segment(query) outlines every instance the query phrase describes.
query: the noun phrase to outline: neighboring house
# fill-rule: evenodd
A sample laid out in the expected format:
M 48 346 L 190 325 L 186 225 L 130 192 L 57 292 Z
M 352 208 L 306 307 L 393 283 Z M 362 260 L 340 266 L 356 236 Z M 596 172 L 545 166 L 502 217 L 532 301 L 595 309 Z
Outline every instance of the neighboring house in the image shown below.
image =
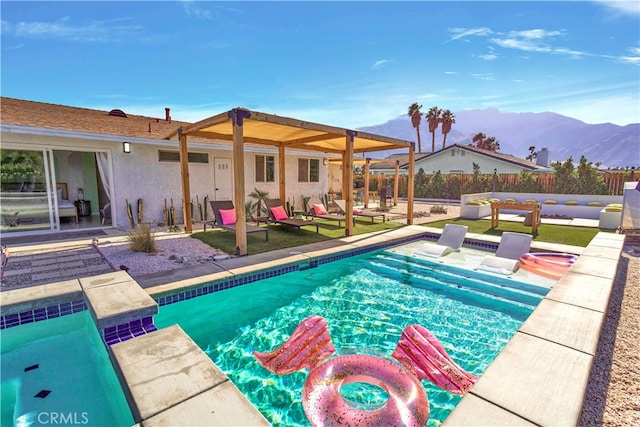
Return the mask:
M 415 169 L 416 173 L 422 168 L 426 174 L 432 174 L 438 171 L 444 174 L 473 174 L 473 163 L 479 164 L 481 173 L 491 173 L 495 172 L 504 174 L 519 173 L 523 171 L 540 172 L 547 172 L 552 170 L 548 167 L 539 165 L 534 162 L 507 154 L 480 149 L 474 147 L 455 144 L 432 153 L 415 154 Z M 390 162 L 371 164 L 370 171 L 374 174 L 394 174 L 395 160 L 399 163 L 401 173 L 406 174 L 408 161 L 408 155 L 402 154 L 395 154 L 387 158 Z
M 164 220 L 165 203 L 170 208 L 172 199 L 176 214 L 176 224 L 183 224 L 181 181 L 178 142 L 164 139 L 170 132 L 190 124 L 171 120 L 169 108 L 164 110 L 164 117 L 149 117 L 127 114 L 121 110 L 103 111 L 0 97 L 1 176 L 0 232 L 15 235 L 55 232 L 70 229 L 101 228 L 100 210 L 107 206 L 106 227 L 128 228 L 130 223 L 125 201 L 131 203 L 133 220 L 138 223 L 137 199 L 143 200 L 143 221 L 155 225 Z M 191 193 L 195 205 L 197 196 L 201 205 L 206 195 L 211 200 L 233 200 L 232 145 L 222 140 L 219 144 L 199 143 L 197 137 L 189 140 L 189 166 Z M 325 194 L 328 190 L 328 165 L 322 153 L 291 149 L 286 153 L 286 195 L 300 205 L 303 196 Z M 247 195 L 256 188 L 268 192 L 270 197 L 278 197 L 278 149 L 245 143 L 245 191 Z M 194 212 L 195 221 L 199 219 L 198 213 Z

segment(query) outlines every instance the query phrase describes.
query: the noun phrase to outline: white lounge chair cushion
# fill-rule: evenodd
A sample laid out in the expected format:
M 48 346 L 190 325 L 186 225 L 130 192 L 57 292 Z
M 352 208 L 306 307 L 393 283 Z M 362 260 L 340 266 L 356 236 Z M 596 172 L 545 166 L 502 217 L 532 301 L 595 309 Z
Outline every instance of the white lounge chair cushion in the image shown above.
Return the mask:
M 532 239 L 532 235 L 513 232 L 503 232 L 498 248 L 495 255 L 497 257 L 506 258 L 514 260 L 518 260 L 523 255 L 529 252 Z
M 518 270 L 519 266 L 519 260 L 515 260 L 507 258 L 498 257 L 498 256 L 489 255 L 485 257 L 477 268 L 478 269 L 500 274 L 509 275 L 513 273 Z
M 509 232 L 504 232 L 502 236 L 498 247 L 495 256 L 489 255 L 484 258 L 477 269 L 508 275 L 518 270 L 520 264 L 518 259 L 524 254 L 529 252 L 532 236 L 528 234 Z
M 443 232 L 437 242 L 438 245 L 447 246 L 454 250 L 459 249 L 462 245 L 468 229 L 468 227 L 466 226 L 451 224 L 446 224 L 444 228 Z
M 432 257 L 438 257 L 443 256 L 449 253 L 453 252 L 454 249 L 449 246 L 444 245 L 440 245 L 436 243 L 424 243 L 414 254 L 421 255 Z
M 426 242 L 415 254 L 435 257 L 440 257 L 459 249 L 462 246 L 468 227 L 466 226 L 451 224 L 446 224 L 444 229 L 437 243 Z

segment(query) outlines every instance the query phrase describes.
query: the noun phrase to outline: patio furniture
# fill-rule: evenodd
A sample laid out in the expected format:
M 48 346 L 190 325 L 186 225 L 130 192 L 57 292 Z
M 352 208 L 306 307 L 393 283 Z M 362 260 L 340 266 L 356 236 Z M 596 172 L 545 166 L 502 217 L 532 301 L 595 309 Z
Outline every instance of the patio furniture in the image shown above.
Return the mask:
M 101 221 L 101 225 L 104 225 L 107 220 L 111 221 L 112 219 L 112 215 L 110 202 L 108 203 L 107 203 L 99 210 L 100 214 Z
M 319 233 L 318 223 L 310 220 L 290 219 L 280 199 L 264 199 L 264 202 L 269 214 L 270 220 L 275 223 L 289 226 L 297 228 L 299 232 L 302 226 L 316 226 L 316 233 Z
M 382 217 L 383 224 L 386 220 L 386 214 L 384 213 L 367 212 L 359 209 L 354 209 L 353 214 L 354 218 L 357 217 L 371 218 L 371 222 L 373 223 L 375 218 Z M 346 200 L 335 200 L 336 205 L 338 206 L 343 214 L 346 214 Z
M 500 209 L 515 210 L 520 210 L 532 212 L 532 217 L 531 221 L 532 233 L 536 233 L 541 220 L 540 211 L 541 213 L 541 204 L 535 202 L 533 203 L 526 203 L 510 202 L 504 201 L 506 202 L 491 202 L 491 228 L 497 228 L 499 224 L 499 213 Z
M 223 200 L 219 201 L 209 201 L 215 217 L 215 223 L 217 227 L 225 229 L 234 233 L 236 232 L 235 217 L 235 210 L 233 202 L 230 200 Z M 264 232 L 266 241 L 269 241 L 269 232 L 268 227 L 259 227 L 250 225 L 246 225 L 246 234 Z
M 437 243 L 429 242 L 424 243 L 419 250 L 415 252 L 415 254 L 433 257 L 440 257 L 457 250 L 462 246 L 468 227 L 466 226 L 451 224 L 446 224 L 442 233 Z
M 321 200 L 315 197 L 311 197 L 305 200 L 307 205 L 306 216 L 308 217 L 325 219 L 330 220 L 338 221 L 338 227 L 340 227 L 342 222 L 346 221 L 345 215 L 328 213 L 324 205 Z
M 487 255 L 476 269 L 484 270 L 490 272 L 508 275 L 517 271 L 520 264 L 520 257 L 529 252 L 532 239 L 532 236 L 528 234 L 511 232 L 504 232 L 502 236 L 495 255 Z

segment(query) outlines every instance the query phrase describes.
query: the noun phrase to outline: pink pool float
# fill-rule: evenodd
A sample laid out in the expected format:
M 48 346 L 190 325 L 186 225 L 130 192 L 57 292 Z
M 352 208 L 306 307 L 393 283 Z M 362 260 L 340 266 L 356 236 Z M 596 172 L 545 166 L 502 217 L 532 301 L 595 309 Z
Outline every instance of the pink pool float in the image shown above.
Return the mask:
M 326 320 L 319 316 L 311 316 L 301 322 L 287 341 L 277 349 L 267 353 L 253 352 L 259 363 L 271 372 L 281 375 L 308 368 L 309 374 L 303 387 L 302 401 L 305 414 L 313 426 L 424 426 L 429 419 L 429 402 L 420 381 L 425 378 L 438 386 L 453 393 L 465 394 L 478 378 L 463 370 L 451 359 L 435 336 L 423 326 L 410 325 L 405 328 L 398 344 L 392 355 L 393 359 L 364 354 L 352 354 L 333 356 L 336 351 L 330 337 Z M 353 382 L 368 383 L 381 388 L 388 394 L 388 400 L 380 407 L 371 410 L 356 408 L 340 394 L 340 387 Z

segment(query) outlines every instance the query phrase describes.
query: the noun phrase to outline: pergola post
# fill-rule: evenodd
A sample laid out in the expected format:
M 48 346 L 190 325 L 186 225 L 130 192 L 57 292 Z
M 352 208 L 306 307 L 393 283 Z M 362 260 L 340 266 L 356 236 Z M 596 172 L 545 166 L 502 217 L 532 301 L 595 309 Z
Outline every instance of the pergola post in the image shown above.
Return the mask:
M 394 206 L 397 206 L 398 201 L 399 187 L 399 160 L 396 160 L 395 165 L 394 186 Z
M 180 163 L 182 190 L 182 195 L 183 203 L 182 203 L 185 233 L 192 233 L 191 201 L 190 190 L 190 183 L 188 159 L 187 136 L 182 134 L 182 127 L 178 131 L 179 141 Z
M 244 164 L 243 127 L 243 119 L 250 117 L 250 112 L 239 109 L 234 109 L 229 111 L 229 117 L 231 118 L 233 126 L 233 137 L 232 135 L 233 144 L 234 204 L 236 213 L 236 227 L 235 231 L 236 243 L 236 255 L 240 256 L 247 255 L 246 220 L 245 197 Z
M 415 176 L 414 171 L 415 167 L 414 162 L 414 144 L 412 143 L 409 150 L 408 169 L 408 182 L 407 205 L 407 225 L 413 225 L 413 209 L 414 187 L 414 180 Z
M 346 194 L 345 231 L 345 236 L 351 236 L 353 233 L 353 192 L 351 191 L 353 188 L 353 159 L 354 139 L 358 132 L 355 131 L 346 130 L 347 135 L 345 139 L 345 150 L 343 156 L 343 167 L 346 172 L 346 180 L 345 185 L 349 190 Z
M 279 158 L 278 162 L 279 166 L 279 191 L 280 199 L 284 205 L 286 201 L 286 178 L 285 167 L 286 163 L 285 152 L 285 148 L 282 144 L 278 149 L 279 154 Z
M 365 160 L 364 173 L 364 208 L 368 208 L 369 198 L 369 172 L 370 158 L 366 158 Z

